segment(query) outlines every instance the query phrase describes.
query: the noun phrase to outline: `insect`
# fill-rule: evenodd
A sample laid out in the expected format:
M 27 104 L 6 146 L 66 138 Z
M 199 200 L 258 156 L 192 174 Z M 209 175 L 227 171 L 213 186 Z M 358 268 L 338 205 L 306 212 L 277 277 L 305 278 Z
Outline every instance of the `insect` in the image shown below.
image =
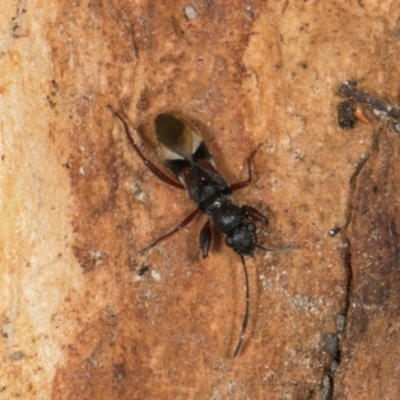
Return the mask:
M 280 252 L 297 250 L 298 246 L 285 247 L 272 249 L 257 244 L 256 226 L 254 222 L 268 223 L 267 217 L 251 206 L 247 205 L 238 206 L 232 202 L 232 193 L 249 185 L 252 180 L 251 160 L 256 152 L 257 148 L 251 153 L 247 160 L 248 174 L 248 180 L 229 185 L 217 171 L 210 153 L 203 139 L 197 129 L 188 121 L 174 113 L 161 113 L 155 119 L 155 131 L 161 157 L 177 179 L 178 182 L 167 175 L 146 158 L 135 142 L 130 132 L 127 122 L 112 107 L 108 106 L 122 123 L 128 139 L 133 148 L 149 170 L 160 180 L 174 187 L 187 190 L 190 198 L 197 206 L 175 229 L 160 237 L 143 250 L 147 250 L 163 240 L 184 228 L 201 213 L 205 214 L 208 218 L 200 231 L 199 242 L 203 258 L 208 256 L 212 240 L 212 231 L 211 224 L 225 236 L 225 244 L 231 248 L 240 256 L 245 278 L 245 312 L 240 336 L 234 352 L 234 357 L 238 354 L 244 339 L 249 317 L 249 304 L 250 300 L 248 275 L 244 256 L 253 256 L 256 248 L 266 252 Z

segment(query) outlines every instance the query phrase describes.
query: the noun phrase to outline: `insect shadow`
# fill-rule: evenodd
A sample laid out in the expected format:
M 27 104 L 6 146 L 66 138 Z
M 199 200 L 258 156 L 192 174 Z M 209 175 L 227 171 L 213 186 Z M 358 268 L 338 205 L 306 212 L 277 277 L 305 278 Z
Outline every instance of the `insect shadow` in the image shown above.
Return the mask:
M 248 275 L 244 256 L 253 256 L 256 248 L 266 252 L 286 252 L 297 250 L 298 246 L 275 248 L 267 248 L 257 243 L 256 227 L 255 222 L 269 223 L 267 217 L 250 205 L 238 206 L 232 202 L 232 193 L 248 186 L 252 180 L 251 161 L 259 146 L 251 153 L 247 160 L 248 176 L 247 180 L 229 185 L 218 172 L 210 153 L 203 139 L 197 129 L 187 120 L 172 112 L 159 114 L 155 119 L 155 130 L 160 156 L 177 179 L 175 180 L 161 170 L 146 158 L 133 139 L 126 121 L 112 106 L 108 105 L 111 110 L 122 123 L 127 137 L 134 150 L 146 166 L 157 178 L 175 188 L 187 190 L 190 198 L 197 206 L 177 227 L 154 241 L 141 251 L 146 251 L 165 239 L 187 226 L 200 214 L 205 214 L 208 218 L 200 231 L 199 242 L 203 258 L 208 256 L 212 240 L 212 231 L 211 224 L 225 236 L 225 244 L 236 252 L 240 257 L 243 268 L 245 280 L 245 312 L 240 336 L 233 355 L 237 355 L 242 345 L 244 339 L 249 317 L 249 304 L 250 300 Z

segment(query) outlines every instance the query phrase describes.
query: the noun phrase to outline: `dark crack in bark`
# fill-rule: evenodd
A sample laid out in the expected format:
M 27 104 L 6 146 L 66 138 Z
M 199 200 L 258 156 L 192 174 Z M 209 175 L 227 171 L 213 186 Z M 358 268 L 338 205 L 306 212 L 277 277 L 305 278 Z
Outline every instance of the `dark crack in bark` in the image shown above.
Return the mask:
M 366 155 L 359 160 L 354 172 L 349 181 L 350 187 L 347 205 L 346 221 L 342 229 L 343 241 L 345 245 L 342 252 L 343 265 L 346 272 L 346 299 L 344 309 L 342 314 L 338 316 L 337 327 L 337 353 L 336 357 L 333 361 L 330 373 L 326 376 L 329 376 L 331 385 L 331 389 L 324 398 L 324 400 L 332 400 L 334 397 L 334 392 L 335 386 L 334 375 L 342 360 L 342 340 L 344 336 L 353 295 L 353 281 L 352 258 L 351 244 L 348 235 L 348 229 L 353 220 L 354 202 L 354 195 L 356 191 L 359 176 L 370 158 L 379 151 L 379 142 L 381 133 L 385 127 L 382 126 L 374 131 L 371 145 Z

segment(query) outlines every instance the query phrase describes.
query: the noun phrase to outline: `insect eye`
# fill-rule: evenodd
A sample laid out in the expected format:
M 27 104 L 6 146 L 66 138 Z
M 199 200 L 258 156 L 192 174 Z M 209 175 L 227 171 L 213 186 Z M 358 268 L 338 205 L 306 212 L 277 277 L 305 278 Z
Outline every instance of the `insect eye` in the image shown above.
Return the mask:
M 253 232 L 257 229 L 256 228 L 255 224 L 250 222 L 250 223 L 247 224 L 247 230 L 251 232 Z
M 225 242 L 228 247 L 232 247 L 233 245 L 233 238 L 228 236 L 225 238 Z

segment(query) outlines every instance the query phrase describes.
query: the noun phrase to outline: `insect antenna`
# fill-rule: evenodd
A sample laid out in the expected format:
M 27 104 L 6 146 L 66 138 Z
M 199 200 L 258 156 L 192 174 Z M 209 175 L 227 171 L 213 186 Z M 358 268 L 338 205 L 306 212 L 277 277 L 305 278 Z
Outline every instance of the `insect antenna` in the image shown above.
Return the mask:
M 241 253 L 240 256 L 244 272 L 245 277 L 246 293 L 246 302 L 245 313 L 242 326 L 242 330 L 233 356 L 236 357 L 242 345 L 244 339 L 249 317 L 249 304 L 250 300 L 249 293 L 249 284 L 247 268 L 245 262 L 244 256 Z M 288 252 L 297 250 L 301 247 L 297 246 L 292 246 L 277 248 L 267 248 L 257 244 L 256 246 L 261 250 L 267 252 Z
M 257 243 L 256 247 L 263 251 L 268 252 L 289 252 L 297 250 L 301 247 L 298 246 L 292 246 L 277 248 L 267 248 L 258 244 Z
M 245 277 L 246 291 L 246 305 L 244 318 L 242 326 L 242 330 L 236 348 L 234 352 L 234 358 L 237 355 L 242 345 L 245 335 L 246 328 L 248 323 L 249 315 L 249 286 L 248 275 L 244 257 L 241 253 L 240 256 L 244 272 Z

